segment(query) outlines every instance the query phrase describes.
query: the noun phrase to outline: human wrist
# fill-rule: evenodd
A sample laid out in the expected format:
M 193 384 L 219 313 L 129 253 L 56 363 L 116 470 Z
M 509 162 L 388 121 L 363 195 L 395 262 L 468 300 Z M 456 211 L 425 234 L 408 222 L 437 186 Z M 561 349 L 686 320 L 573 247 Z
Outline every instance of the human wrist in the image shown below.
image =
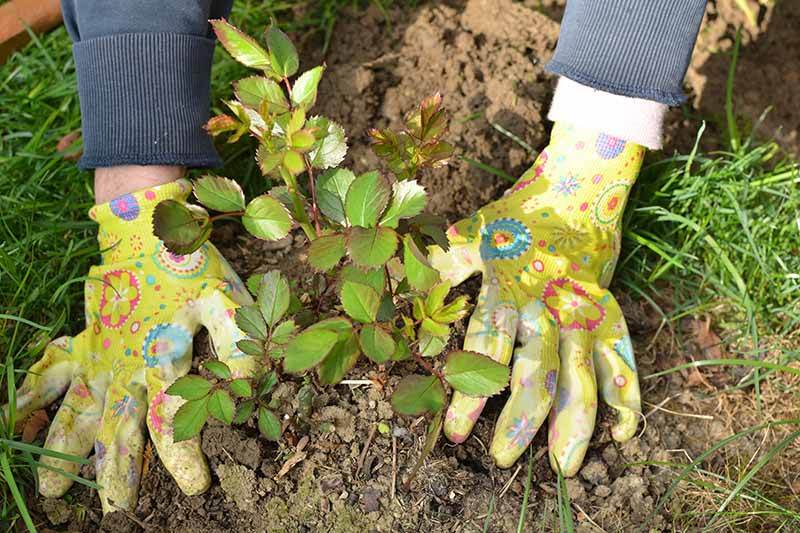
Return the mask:
M 178 180 L 185 174 L 185 167 L 179 166 L 159 166 L 122 165 L 104 168 L 95 169 L 95 203 L 99 205 L 110 201 L 120 196 L 150 187 L 154 187 Z

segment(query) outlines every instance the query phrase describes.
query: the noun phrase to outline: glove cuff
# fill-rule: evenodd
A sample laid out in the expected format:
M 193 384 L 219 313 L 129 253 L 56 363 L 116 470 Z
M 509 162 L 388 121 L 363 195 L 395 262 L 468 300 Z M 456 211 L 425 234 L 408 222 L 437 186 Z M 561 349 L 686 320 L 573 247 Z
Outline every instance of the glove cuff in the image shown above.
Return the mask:
M 550 121 L 570 123 L 583 128 L 602 132 L 624 140 L 638 144 L 650 149 L 660 149 L 662 145 L 662 125 L 668 106 L 662 103 L 650 100 L 613 94 L 592 88 L 561 76 L 554 96 L 548 117 Z
M 161 201 L 171 199 L 183 202 L 186 201 L 192 190 L 190 182 L 184 178 L 176 181 L 154 187 L 150 187 L 119 196 L 106 203 L 91 207 L 88 216 L 99 224 L 98 238 L 104 263 L 114 262 L 123 258 L 137 257 L 154 253 L 161 242 L 153 233 L 152 218 L 155 208 Z

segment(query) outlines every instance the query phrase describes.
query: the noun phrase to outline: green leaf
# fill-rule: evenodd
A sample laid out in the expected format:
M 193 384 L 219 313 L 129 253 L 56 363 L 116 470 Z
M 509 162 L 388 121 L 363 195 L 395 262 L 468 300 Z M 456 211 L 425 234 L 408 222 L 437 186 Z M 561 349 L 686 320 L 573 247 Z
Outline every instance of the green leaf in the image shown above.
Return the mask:
M 396 228 L 400 219 L 413 217 L 421 213 L 425 207 L 427 200 L 425 189 L 414 180 L 397 181 L 393 186 L 392 198 L 388 208 L 381 219 L 380 225 L 388 227 Z
M 444 306 L 444 301 L 451 288 L 451 285 L 449 281 L 445 281 L 434 286 L 429 292 L 425 302 L 425 310 L 428 317 Z
M 176 380 L 166 391 L 167 395 L 178 396 L 186 400 L 198 400 L 206 396 L 212 388 L 214 386 L 204 378 L 197 375 L 186 375 Z
M 223 18 L 210 21 L 218 39 L 229 54 L 239 62 L 247 67 L 266 70 L 271 70 L 271 64 L 268 52 L 261 47 L 253 38 L 245 34 L 227 22 Z
M 464 295 L 457 298 L 450 303 L 432 313 L 431 318 L 442 324 L 449 324 L 466 316 L 468 309 L 468 297 Z
M 264 345 L 262 342 L 251 339 L 242 339 L 237 341 L 236 345 L 238 349 L 247 355 L 259 357 L 263 355 L 264 351 Z
M 306 152 L 311 150 L 316 141 L 316 138 L 312 132 L 307 129 L 302 129 L 292 134 L 291 139 L 291 145 L 294 150 L 301 152 Z
M 252 414 L 254 410 L 256 405 L 255 400 L 250 399 L 244 401 L 240 403 L 237 409 L 236 415 L 234 418 L 233 423 L 237 425 L 245 423 L 249 419 Z
M 267 340 L 267 326 L 263 317 L 259 309 L 254 305 L 238 307 L 235 313 L 235 321 L 239 329 L 254 339 L 261 341 Z
M 340 340 L 345 335 L 352 333 L 353 326 L 348 319 L 341 317 L 333 317 L 331 318 L 325 319 L 309 326 L 307 329 L 312 331 L 318 329 L 322 329 L 338 333 Z
M 203 362 L 203 367 L 217 377 L 221 379 L 230 379 L 232 375 L 230 370 L 228 366 L 223 362 L 218 360 L 208 360 Z
M 428 213 L 423 213 L 409 220 L 408 223 L 412 228 L 416 228 L 421 234 L 427 236 L 445 252 L 449 250 L 449 241 L 445 232 L 445 228 L 447 221 L 441 216 Z
M 308 256 L 309 262 L 316 270 L 323 272 L 329 270 L 338 264 L 346 252 L 346 238 L 344 234 L 334 233 L 335 234 L 326 235 L 319 237 L 312 242 L 309 248 Z
M 219 114 L 209 119 L 204 126 L 204 128 L 213 138 L 223 133 L 231 131 L 235 131 L 240 128 L 241 124 L 237 119 L 225 114 Z
M 288 111 L 290 106 L 283 89 L 274 81 L 268 78 L 259 76 L 255 76 L 242 79 L 234 83 L 235 91 L 238 99 L 244 105 L 261 111 L 263 102 L 267 102 L 266 111 L 270 113 L 284 113 Z
M 467 351 L 454 351 L 447 354 L 444 370 L 444 377 L 454 389 L 467 395 L 477 397 L 489 397 L 501 392 L 508 384 L 510 377 L 510 371 L 508 367 L 483 354 Z
M 244 398 L 252 396 L 252 388 L 250 383 L 248 380 L 239 378 L 232 381 L 229 386 L 232 392 L 238 396 Z
M 266 42 L 270 52 L 270 58 L 273 68 L 277 74 L 284 78 L 295 75 L 299 67 L 299 59 L 297 51 L 292 42 L 285 33 L 280 30 L 277 26 L 273 25 L 266 30 Z
M 391 405 L 397 413 L 412 416 L 416 416 L 426 413 L 440 411 L 445 405 L 445 390 L 436 376 L 409 375 L 403 378 L 395 390 L 391 398 Z
M 338 339 L 338 335 L 334 332 L 325 330 L 306 330 L 293 338 L 286 346 L 286 354 L 284 360 L 284 371 L 291 373 L 300 373 L 313 367 L 322 361 L 331 351 Z
M 281 432 L 281 423 L 275 414 L 265 407 L 260 407 L 259 410 L 258 426 L 260 431 L 263 436 L 270 440 L 276 441 L 280 438 Z
M 306 122 L 306 114 L 304 110 L 300 108 L 296 108 L 298 109 L 294 109 L 286 126 L 286 131 L 287 135 L 291 135 L 302 129 Z
M 357 283 L 345 281 L 342 286 L 340 297 L 344 310 L 349 316 L 358 321 L 364 323 L 372 323 L 376 318 L 380 303 L 379 296 L 371 287 Z
M 394 318 L 396 314 L 396 308 L 393 297 L 390 293 L 387 292 L 382 295 L 376 319 L 377 322 L 391 322 Z
M 190 439 L 198 435 L 206 422 L 209 415 L 208 404 L 208 397 L 196 400 L 188 401 L 182 405 L 176 412 L 173 421 L 173 441 L 178 442 Z
M 263 274 L 257 273 L 249 276 L 246 282 L 246 285 L 250 293 L 256 298 L 258 293 L 258 288 L 260 284 Z
M 449 327 L 447 325 L 441 324 L 428 317 L 427 317 L 422 320 L 421 327 L 421 331 L 429 334 L 435 336 L 443 337 L 449 335 L 450 331 Z
M 371 228 L 354 227 L 350 229 L 348 241 L 348 251 L 350 256 L 357 265 L 369 268 L 380 267 L 390 260 L 397 248 L 397 236 L 393 229 L 380 227 Z
M 387 205 L 391 195 L 391 190 L 387 180 L 376 171 L 371 171 L 357 177 L 350 186 L 345 202 L 345 213 L 350 224 L 364 228 L 370 228 L 374 227 Z
M 318 86 L 324 71 L 324 66 L 317 66 L 305 72 L 297 78 L 293 86 L 291 97 L 292 102 L 295 106 L 299 106 L 307 111 L 316 103 Z
M 352 265 L 345 265 L 340 272 L 340 280 L 343 282 L 348 281 L 371 287 L 378 295 L 383 294 L 386 286 L 386 275 L 384 269 L 376 269 L 364 271 Z
M 356 179 L 354 174 L 349 169 L 332 169 L 324 173 L 317 179 L 316 186 L 317 199 L 320 210 L 325 216 L 338 223 L 344 225 L 345 223 L 345 202 L 348 190 L 353 181 Z
M 412 356 L 411 351 L 405 339 L 401 338 L 396 340 L 396 348 L 394 353 L 392 354 L 391 359 L 395 361 L 401 361 L 409 359 Z
M 432 357 L 440 354 L 447 344 L 449 337 L 447 336 L 435 336 L 425 332 L 421 332 L 419 336 L 418 348 L 420 353 L 424 357 Z
M 199 206 L 189 205 L 173 200 L 164 200 L 157 205 L 153 213 L 153 232 L 171 252 L 181 255 L 189 254 L 197 250 L 207 240 L 210 235 L 212 228 L 208 213 Z
M 306 170 L 304 158 L 302 154 L 294 150 L 287 149 L 287 150 L 283 152 L 283 161 L 282 159 L 283 168 L 291 174 L 291 175 L 296 176 L 300 174 Z
M 280 345 L 288 343 L 291 338 L 294 334 L 297 326 L 293 320 L 288 320 L 279 324 L 274 330 L 272 336 L 272 343 Z
M 273 370 L 262 379 L 258 386 L 258 390 L 257 392 L 258 396 L 262 398 L 272 390 L 277 383 L 277 373 Z
M 256 237 L 267 240 L 278 240 L 286 236 L 289 232 L 292 226 L 292 221 L 287 210 L 279 201 L 272 197 L 267 195 L 262 195 L 252 200 L 247 206 L 242 221 L 247 231 Z
M 213 210 L 227 213 L 239 211 L 243 210 L 245 206 L 245 199 L 243 191 L 237 182 L 228 178 L 208 175 L 200 178 L 194 182 L 193 187 L 195 197 L 206 207 Z
M 338 342 L 317 369 L 320 380 L 323 384 L 332 385 L 339 383 L 356 363 L 361 352 L 357 339 L 351 328 L 350 332 L 340 333 Z
M 288 282 L 279 270 L 272 270 L 263 275 L 259 286 L 258 297 L 258 305 L 266 323 L 271 327 L 281 320 L 288 309 L 290 301 L 290 291 Z
M 320 131 L 318 145 L 308 153 L 308 159 L 312 167 L 323 170 L 338 166 L 344 159 L 346 155 L 348 147 L 344 128 L 336 122 L 328 120 L 323 117 L 314 117 L 307 122 L 307 127 L 312 128 L 319 128 Z
M 364 354 L 376 363 L 381 364 L 389 360 L 395 351 L 395 342 L 391 335 L 381 328 L 374 324 L 367 324 L 361 330 L 359 337 L 359 343 Z
M 439 280 L 439 274 L 437 270 L 432 267 L 425 256 L 419 249 L 411 236 L 407 235 L 404 239 L 404 263 L 406 276 L 410 285 L 419 291 L 426 292 L 432 288 Z
M 210 397 L 208 401 L 208 413 L 218 420 L 226 424 L 231 424 L 234 416 L 235 406 L 233 401 L 227 391 L 218 388 Z

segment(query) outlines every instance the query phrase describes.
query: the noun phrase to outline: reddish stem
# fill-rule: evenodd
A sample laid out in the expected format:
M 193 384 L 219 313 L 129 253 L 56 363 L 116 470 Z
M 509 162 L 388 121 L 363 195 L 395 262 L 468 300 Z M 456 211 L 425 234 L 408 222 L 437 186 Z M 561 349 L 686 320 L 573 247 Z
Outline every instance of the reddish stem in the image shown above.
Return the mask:
M 318 236 L 320 235 L 321 231 L 315 187 L 313 168 L 305 155 L 303 157 L 307 172 L 309 176 L 309 185 L 312 198 L 312 214 L 317 235 Z
M 415 350 L 413 350 L 412 353 L 416 361 L 422 366 L 431 374 L 437 377 L 442 384 L 442 386 L 446 388 L 446 382 L 441 372 L 437 370 L 431 365 Z

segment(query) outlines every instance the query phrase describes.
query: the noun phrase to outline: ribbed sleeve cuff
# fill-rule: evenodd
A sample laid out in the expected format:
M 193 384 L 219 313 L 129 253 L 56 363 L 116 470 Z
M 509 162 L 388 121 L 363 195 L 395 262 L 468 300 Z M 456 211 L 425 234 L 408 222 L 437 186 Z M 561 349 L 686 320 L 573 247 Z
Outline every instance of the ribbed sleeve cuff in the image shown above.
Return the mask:
M 648 99 L 670 105 L 677 105 L 685 101 L 682 86 L 705 9 L 706 0 L 677 0 L 668 2 L 617 0 L 569 0 L 563 17 L 558 44 L 553 58 L 547 65 L 547 70 L 593 88 L 619 95 Z
M 221 162 L 210 137 L 202 127 L 209 117 L 210 77 L 214 41 L 205 37 L 168 33 L 132 33 L 97 38 L 79 42 L 73 46 L 81 108 L 84 151 L 78 167 L 85 169 L 129 164 L 148 165 L 178 165 L 190 167 L 218 166 Z

